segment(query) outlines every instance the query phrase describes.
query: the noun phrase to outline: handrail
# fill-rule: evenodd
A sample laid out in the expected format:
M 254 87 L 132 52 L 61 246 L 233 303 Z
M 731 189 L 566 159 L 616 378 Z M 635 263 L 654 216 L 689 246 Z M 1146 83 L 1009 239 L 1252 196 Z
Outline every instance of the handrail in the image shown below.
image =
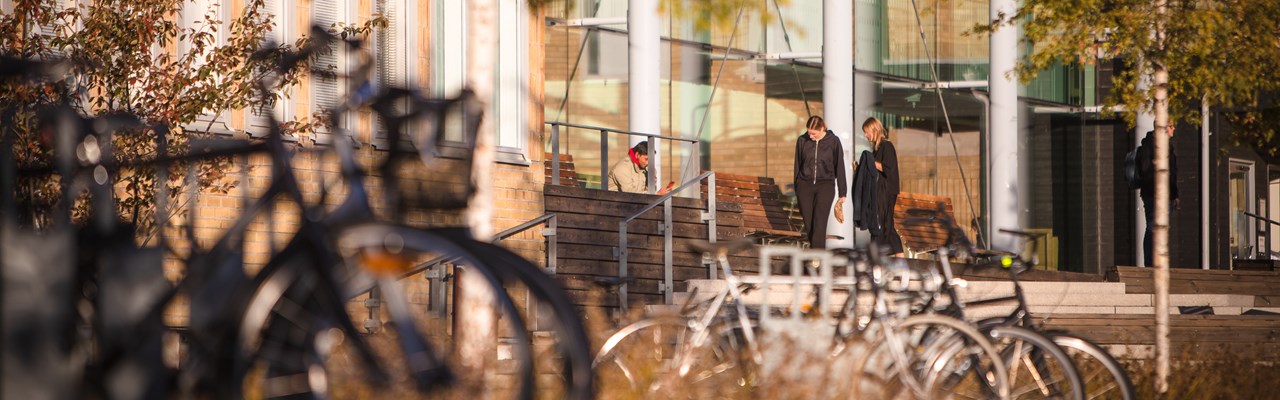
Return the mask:
M 430 282 L 428 298 L 428 309 L 444 316 L 447 293 L 442 282 L 448 278 L 445 271 L 435 268 L 443 263 L 457 261 L 460 257 L 449 255 L 442 255 L 431 259 L 412 267 L 400 274 L 399 279 L 404 279 L 419 273 L 424 273 L 426 279 Z M 557 213 L 548 213 L 496 234 L 492 243 L 496 244 L 504 239 L 544 223 L 549 227 L 541 233 L 548 239 L 547 252 L 548 257 L 545 271 L 550 274 L 555 274 L 557 270 L 558 244 L 556 236 L 558 229 Z M 361 282 L 357 284 L 360 288 L 348 296 L 353 297 L 370 291 L 374 286 L 372 282 Z
M 549 240 L 547 247 L 548 259 L 545 271 L 551 274 L 555 274 L 557 270 L 557 246 L 558 219 L 556 213 L 548 213 L 541 216 L 496 234 L 493 243 L 496 244 L 504 239 L 539 225 L 546 224 L 547 228 L 541 234 Z
M 1246 215 L 1273 225 L 1280 225 L 1280 222 L 1275 221 L 1247 211 L 1242 212 Z
M 699 139 L 693 139 L 645 133 L 629 131 L 600 127 L 552 121 L 548 121 L 544 124 L 556 126 L 555 125 L 574 128 L 604 131 L 614 133 L 626 134 L 636 136 L 654 137 L 654 138 L 695 143 L 701 142 Z
M 1280 222 L 1275 221 L 1247 211 L 1242 211 L 1245 215 L 1268 223 L 1265 230 L 1266 239 L 1265 242 L 1265 249 L 1268 259 L 1272 251 L 1271 244 L 1271 225 L 1280 225 Z M 1256 227 L 1254 231 L 1257 231 Z
M 664 234 L 664 282 L 658 286 L 664 297 L 664 304 L 671 304 L 673 299 L 673 291 L 672 216 L 671 201 L 675 194 L 704 179 L 708 180 L 707 211 L 702 214 L 702 220 L 708 223 L 708 240 L 712 243 L 716 242 L 716 209 L 715 176 L 714 171 L 707 171 L 681 185 L 677 188 L 661 196 L 619 222 L 618 275 L 621 279 L 627 277 L 628 247 L 627 224 L 660 204 L 664 205 L 663 220 L 658 229 Z M 625 306 L 627 302 L 628 284 L 622 283 L 619 287 L 619 295 L 620 305 Z M 714 264 L 708 262 L 709 278 L 715 279 Z
M 600 174 L 601 190 L 608 190 L 609 175 L 608 134 L 613 133 L 645 137 L 648 143 L 648 155 L 650 159 L 654 159 L 657 151 L 656 140 L 661 139 L 684 142 L 695 144 L 701 143 L 699 139 L 693 139 L 638 132 L 552 121 L 543 122 L 551 127 L 552 158 L 551 185 L 560 185 L 560 154 L 559 139 L 560 127 L 586 129 L 599 131 L 600 137 Z M 657 180 L 654 176 L 658 168 L 648 168 L 647 173 L 647 192 L 654 194 L 657 190 Z M 694 146 L 694 153 L 691 157 L 697 158 L 700 146 Z

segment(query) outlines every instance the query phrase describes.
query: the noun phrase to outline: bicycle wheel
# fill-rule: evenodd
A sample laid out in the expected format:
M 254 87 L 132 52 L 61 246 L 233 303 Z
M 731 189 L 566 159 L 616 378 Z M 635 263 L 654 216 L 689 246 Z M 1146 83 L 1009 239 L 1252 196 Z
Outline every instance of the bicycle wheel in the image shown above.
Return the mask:
M 639 396 L 659 396 L 663 398 L 687 397 L 728 396 L 724 389 L 745 386 L 751 381 L 749 362 L 740 334 L 728 324 L 718 323 L 704 329 L 694 329 L 696 323 L 678 315 L 643 319 L 627 325 L 606 339 L 593 362 L 597 377 L 604 385 L 623 383 L 625 387 L 601 387 L 611 393 L 629 393 Z M 717 391 L 713 393 L 698 394 L 698 390 L 703 388 Z
M 1084 382 L 1087 399 L 1112 399 L 1133 400 L 1137 397 L 1129 376 L 1123 366 L 1102 347 L 1085 339 L 1062 332 L 1049 332 L 1048 336 L 1073 360 Z
M 404 253 L 434 255 L 456 259 L 455 263 L 466 266 L 482 274 L 503 302 L 503 320 L 508 332 L 516 336 L 510 341 L 521 354 L 531 345 L 526 326 L 503 288 L 503 284 L 520 284 L 552 313 L 541 318 L 550 323 L 554 354 L 541 360 L 552 360 L 560 363 L 559 367 L 536 364 L 518 353 L 515 365 L 503 370 L 514 370 L 521 382 L 520 398 L 529 398 L 534 392 L 542 394 L 563 392 L 563 398 L 588 400 L 594 396 L 589 342 L 577 310 L 558 283 L 535 265 L 506 249 L 492 244 L 475 241 L 462 229 L 423 230 L 393 225 L 366 225 L 348 229 L 338 241 L 346 246 L 382 246 L 389 240 Z M 532 390 L 536 367 L 537 374 L 554 376 L 557 384 Z
M 467 396 L 469 392 L 486 391 L 490 396 L 529 399 L 536 393 L 532 341 L 524 317 L 504 286 L 494 268 L 474 254 L 445 239 L 421 230 L 394 225 L 368 224 L 343 230 L 337 237 L 338 249 L 346 257 L 345 272 L 358 276 L 347 279 L 377 282 L 384 316 L 370 315 L 371 320 L 386 320 L 387 334 L 362 335 L 354 341 L 369 340 L 372 346 L 383 354 L 382 361 L 392 366 L 391 370 L 408 372 L 408 378 L 400 381 L 415 385 L 418 393 L 434 389 L 442 383 L 456 383 L 449 388 L 459 391 L 456 395 Z M 400 273 L 429 259 L 451 259 L 455 267 L 481 278 L 487 288 L 484 308 L 455 309 L 451 316 L 455 319 L 487 314 L 495 316 L 495 332 L 476 332 L 494 354 L 483 355 L 479 366 L 464 367 L 457 331 L 449 331 L 461 326 L 426 311 L 424 305 L 413 301 L 424 288 L 412 278 L 398 279 Z
M 870 338 L 854 366 L 851 393 L 858 398 L 915 398 L 930 399 L 971 398 L 975 399 L 1008 398 L 1009 392 L 1008 371 L 996 348 L 975 328 L 960 320 L 938 315 L 915 315 L 899 321 L 876 321 L 867 331 Z
M 1041 334 L 1024 328 L 1013 326 L 995 326 L 983 329 L 992 339 L 1008 369 L 1010 388 L 1010 397 L 1016 399 L 1060 399 L 1085 400 L 1084 384 L 1072 360 L 1063 350 L 1048 338 Z

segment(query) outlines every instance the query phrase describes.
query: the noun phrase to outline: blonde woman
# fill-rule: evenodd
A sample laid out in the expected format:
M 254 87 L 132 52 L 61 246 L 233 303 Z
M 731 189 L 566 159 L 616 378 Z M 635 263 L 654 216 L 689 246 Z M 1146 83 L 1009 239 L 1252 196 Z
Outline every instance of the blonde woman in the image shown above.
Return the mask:
M 838 194 L 837 203 L 842 203 L 846 200 L 847 187 L 843 156 L 843 149 L 839 139 L 826 128 L 824 120 L 818 116 L 811 116 L 806 123 L 806 132 L 798 137 L 796 144 L 793 180 L 801 214 L 804 221 L 803 236 L 809 241 L 812 248 L 826 248 L 827 224 L 833 205 L 833 199 Z
M 896 230 L 893 214 L 893 210 L 900 190 L 899 173 L 895 146 L 887 139 L 887 132 L 882 124 L 877 118 L 871 117 L 864 121 L 862 128 L 865 138 L 872 144 L 875 168 L 878 173 L 876 203 L 879 221 L 879 226 L 883 227 L 880 235 L 873 235 L 872 240 L 880 245 L 890 254 L 898 254 L 904 252 L 901 238 Z

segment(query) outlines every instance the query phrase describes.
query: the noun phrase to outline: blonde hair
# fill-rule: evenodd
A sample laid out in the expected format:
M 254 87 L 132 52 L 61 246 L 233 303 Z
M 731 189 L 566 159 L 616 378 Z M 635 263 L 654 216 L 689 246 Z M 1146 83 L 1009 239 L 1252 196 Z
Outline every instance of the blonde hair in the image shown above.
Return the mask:
M 865 132 L 869 129 L 876 133 L 877 140 L 872 144 L 874 148 L 878 148 L 879 144 L 887 138 L 887 133 L 882 123 L 876 117 L 867 118 L 862 125 L 862 128 Z

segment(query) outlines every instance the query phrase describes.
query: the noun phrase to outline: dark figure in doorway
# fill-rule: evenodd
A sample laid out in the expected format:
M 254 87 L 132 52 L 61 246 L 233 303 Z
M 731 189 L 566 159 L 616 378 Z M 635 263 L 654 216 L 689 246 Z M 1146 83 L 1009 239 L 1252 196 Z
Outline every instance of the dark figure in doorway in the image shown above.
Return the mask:
M 1146 267 L 1153 267 L 1152 233 L 1154 225 L 1155 191 L 1154 140 L 1155 131 L 1148 131 L 1137 151 L 1136 161 L 1139 169 L 1140 183 L 1139 190 L 1143 205 L 1146 225 L 1143 243 L 1143 254 Z M 1173 144 L 1171 140 L 1168 157 L 1170 171 L 1169 188 L 1169 197 L 1173 206 L 1171 210 L 1180 209 L 1179 194 L 1176 177 L 1178 172 Z M 1166 128 L 1167 134 L 1172 138 L 1174 130 Z
M 793 179 L 800 210 L 804 223 L 803 237 L 809 241 L 812 248 L 826 248 L 827 226 L 834 200 L 838 194 L 837 202 L 842 203 L 846 200 L 847 186 L 843 157 L 843 148 L 838 138 L 826 128 L 824 120 L 818 116 L 811 116 L 806 123 L 807 132 L 797 137 Z
M 862 128 L 865 138 L 872 144 L 876 170 L 880 172 L 880 176 L 877 182 L 877 205 L 879 209 L 878 215 L 882 229 L 880 235 L 873 235 L 872 240 L 889 254 L 897 255 L 903 252 L 903 247 L 901 238 L 896 230 L 894 218 L 894 207 L 900 191 L 899 173 L 895 147 L 888 139 L 886 130 L 881 122 L 873 117 L 864 121 Z

